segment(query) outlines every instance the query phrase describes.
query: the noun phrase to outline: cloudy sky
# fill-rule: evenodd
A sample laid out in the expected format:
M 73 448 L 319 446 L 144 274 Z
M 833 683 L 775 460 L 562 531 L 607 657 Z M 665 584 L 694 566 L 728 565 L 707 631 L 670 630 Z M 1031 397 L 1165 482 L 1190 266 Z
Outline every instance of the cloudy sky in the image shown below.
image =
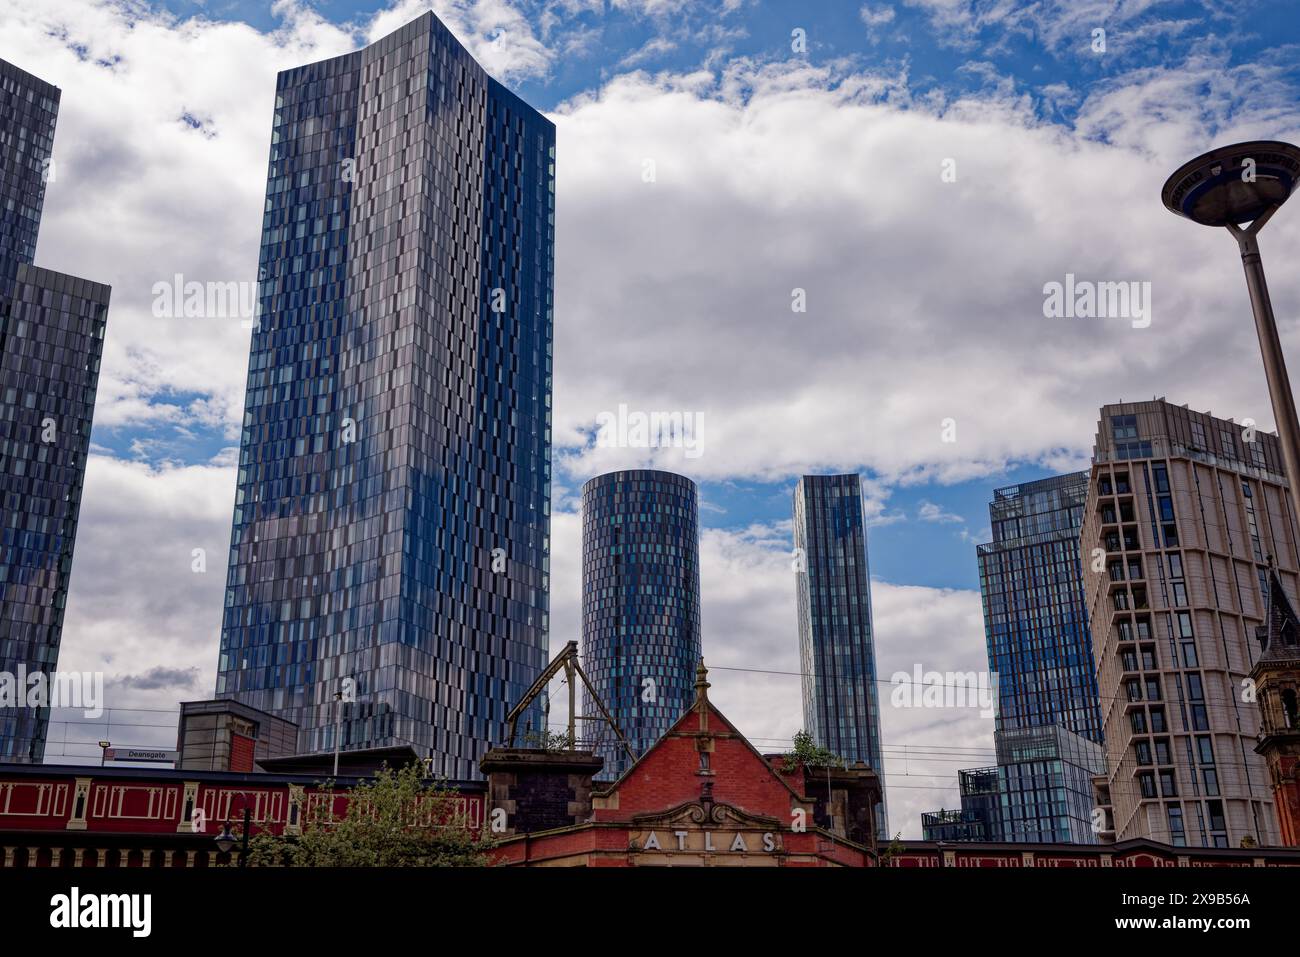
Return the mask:
M 987 503 L 994 488 L 1087 465 L 1100 404 L 1155 396 L 1272 426 L 1241 269 L 1230 237 L 1172 218 L 1158 203 L 1161 182 L 1183 160 L 1214 145 L 1253 138 L 1300 140 L 1300 5 L 1292 0 L 1244 0 L 1231 4 L 1150 0 L 905 0 L 901 3 L 773 0 L 512 0 L 203 2 L 128 0 L 0 0 L 0 56 L 60 86 L 62 103 L 37 263 L 111 284 L 114 290 L 60 667 L 106 671 L 115 723 L 122 744 L 166 743 L 178 701 L 212 694 L 249 332 L 236 320 L 154 318 L 152 286 L 173 276 L 224 282 L 254 279 L 276 71 L 358 48 L 432 8 L 486 67 L 558 125 L 552 646 L 579 635 L 578 488 L 589 475 L 650 462 L 701 482 L 704 646 L 718 703 L 763 749 L 779 749 L 801 725 L 789 516 L 793 481 L 804 472 L 859 470 L 867 481 L 878 671 L 982 669 L 986 664 L 974 545 L 989 538 Z M 919 837 L 919 811 L 956 804 L 955 769 L 993 763 L 991 724 L 972 710 L 894 709 L 880 687 L 892 830 Z M 597 448 L 592 437 L 598 414 L 627 406 L 699 415 L 699 452 Z M 1079 280 L 1151 282 L 1151 321 L 1044 318 L 1044 284 Z M 1295 356 L 1300 276 L 1284 256 L 1300 244 L 1300 211 L 1275 218 L 1263 241 L 1283 341 Z M 85 755 L 53 729 L 50 757 Z

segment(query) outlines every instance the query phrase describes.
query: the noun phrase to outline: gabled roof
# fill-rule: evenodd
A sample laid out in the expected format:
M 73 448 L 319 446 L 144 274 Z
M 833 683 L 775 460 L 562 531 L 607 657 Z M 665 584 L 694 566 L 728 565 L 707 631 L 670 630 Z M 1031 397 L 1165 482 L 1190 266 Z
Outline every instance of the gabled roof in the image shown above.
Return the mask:
M 610 796 L 626 783 L 650 757 L 670 739 L 686 735 L 697 736 L 703 733 L 720 734 L 739 740 L 762 768 L 778 781 L 795 801 L 807 803 L 809 798 L 798 793 L 787 780 L 720 711 L 708 698 L 707 670 L 701 658 L 696 670 L 695 700 L 657 741 L 641 755 L 610 785 L 595 792 L 596 797 Z M 686 726 L 693 722 L 697 725 L 693 729 Z

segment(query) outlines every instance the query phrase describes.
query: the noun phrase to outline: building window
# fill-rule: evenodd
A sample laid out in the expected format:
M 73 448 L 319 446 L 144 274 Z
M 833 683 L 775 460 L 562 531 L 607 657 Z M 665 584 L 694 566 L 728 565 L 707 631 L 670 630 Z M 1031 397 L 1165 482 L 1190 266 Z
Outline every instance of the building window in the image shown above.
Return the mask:
M 1113 438 L 1118 440 L 1137 438 L 1137 422 L 1136 415 L 1111 416 Z
M 1220 442 L 1223 455 L 1227 458 L 1236 460 L 1238 456 L 1234 432 L 1230 429 L 1220 428 Z
M 1152 798 L 1156 797 L 1156 792 L 1154 775 L 1150 772 L 1141 772 L 1138 776 L 1142 798 Z
M 1177 789 L 1173 770 L 1161 770 L 1159 774 L 1161 794 L 1165 797 L 1177 797 Z
M 1174 846 L 1186 846 L 1186 838 L 1182 810 L 1179 805 L 1172 804 L 1167 806 L 1167 817 L 1171 839 Z

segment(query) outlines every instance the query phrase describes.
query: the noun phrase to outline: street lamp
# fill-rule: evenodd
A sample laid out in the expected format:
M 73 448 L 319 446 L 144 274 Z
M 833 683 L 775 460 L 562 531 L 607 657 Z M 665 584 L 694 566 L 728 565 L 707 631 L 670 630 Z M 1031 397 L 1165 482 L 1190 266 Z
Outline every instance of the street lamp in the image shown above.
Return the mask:
M 98 745 L 101 749 L 101 767 L 105 766 L 108 751 L 112 746 L 111 741 L 103 740 L 99 740 Z
M 247 867 L 247 861 L 251 823 L 251 806 L 244 807 L 243 832 L 239 842 L 241 847 L 239 857 L 238 867 Z M 220 852 L 228 854 L 233 848 L 237 841 L 231 830 L 229 819 L 224 824 L 220 833 L 215 836 L 214 840 Z
M 1300 179 L 1300 147 L 1278 141 L 1253 141 L 1215 149 L 1183 165 L 1167 180 L 1162 191 L 1163 204 L 1172 212 L 1203 225 L 1226 228 L 1238 242 L 1245 273 L 1288 481 L 1294 495 L 1300 496 L 1300 427 L 1265 279 L 1257 236 L 1261 229 L 1289 197 Z

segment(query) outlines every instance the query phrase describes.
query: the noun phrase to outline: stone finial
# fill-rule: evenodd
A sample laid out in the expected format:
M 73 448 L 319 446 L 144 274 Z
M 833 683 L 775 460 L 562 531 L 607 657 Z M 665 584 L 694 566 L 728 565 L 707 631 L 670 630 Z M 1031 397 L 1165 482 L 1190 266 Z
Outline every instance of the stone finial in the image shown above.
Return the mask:
M 696 669 L 696 679 L 695 683 L 696 695 L 696 702 L 697 706 L 706 703 L 708 699 L 707 690 L 711 685 L 707 679 L 708 672 L 701 657 Z

